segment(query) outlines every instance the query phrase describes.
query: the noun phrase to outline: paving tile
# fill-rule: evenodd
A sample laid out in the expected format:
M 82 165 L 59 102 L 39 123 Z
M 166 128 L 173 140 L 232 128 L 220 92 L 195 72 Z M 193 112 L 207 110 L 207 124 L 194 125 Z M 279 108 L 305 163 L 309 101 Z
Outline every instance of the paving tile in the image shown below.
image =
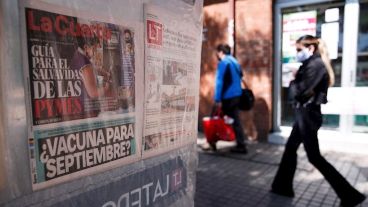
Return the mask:
M 270 207 L 279 207 L 309 206 L 313 207 L 322 206 L 338 206 L 340 201 L 331 187 L 324 179 L 320 173 L 309 163 L 303 148 L 298 151 L 298 167 L 295 175 L 294 184 L 295 198 L 289 198 L 273 194 L 269 192 L 270 186 L 278 167 L 283 151 L 283 147 L 264 143 L 250 145 L 249 154 L 245 155 L 231 154 L 226 148 L 222 148 L 219 153 L 212 153 L 199 151 L 199 160 L 197 174 L 195 201 L 195 207 L 245 207 L 249 206 Z M 329 162 L 338 169 L 349 182 L 363 190 L 365 194 L 368 194 L 368 183 L 367 179 L 368 171 L 368 158 L 356 155 L 352 155 L 333 152 L 325 152 L 324 155 Z M 368 201 L 361 206 L 368 206 Z M 360 166 L 355 160 L 360 160 Z

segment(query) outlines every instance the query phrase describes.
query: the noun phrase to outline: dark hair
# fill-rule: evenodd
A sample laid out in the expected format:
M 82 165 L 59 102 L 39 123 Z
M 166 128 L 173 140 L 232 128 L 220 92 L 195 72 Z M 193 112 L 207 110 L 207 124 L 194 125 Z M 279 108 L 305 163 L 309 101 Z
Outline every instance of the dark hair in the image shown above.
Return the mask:
M 229 45 L 225 44 L 219 44 L 217 47 L 217 51 L 220 52 L 222 52 L 227 55 L 230 55 L 231 51 L 231 49 Z
M 306 47 L 308 47 L 312 45 L 314 46 L 315 50 L 315 52 L 317 52 L 319 47 L 317 46 L 319 46 L 319 42 L 318 38 L 315 37 L 311 35 L 304 35 L 297 39 L 296 43 L 301 44 Z

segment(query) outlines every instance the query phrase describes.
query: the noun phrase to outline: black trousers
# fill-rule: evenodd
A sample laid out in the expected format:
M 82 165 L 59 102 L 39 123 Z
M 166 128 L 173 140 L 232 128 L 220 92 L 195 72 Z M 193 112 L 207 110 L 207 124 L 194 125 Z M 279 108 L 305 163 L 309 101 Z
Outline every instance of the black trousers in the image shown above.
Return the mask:
M 361 194 L 348 183 L 344 177 L 328 162 L 324 158 L 320 153 L 318 140 L 317 136 L 317 132 L 322 123 L 322 118 L 320 105 L 311 104 L 305 107 L 300 107 L 296 109 L 295 120 L 292 131 L 285 147 L 285 150 L 278 170 L 273 182 L 272 187 L 273 189 L 286 192 L 293 192 L 293 180 L 297 164 L 297 150 L 301 143 L 303 143 L 309 162 L 315 166 L 319 170 L 335 191 L 342 201 L 348 201 L 357 197 Z
M 224 114 L 234 119 L 232 126 L 234 130 L 236 137 L 237 146 L 241 146 L 241 147 L 245 145 L 245 141 L 244 140 L 246 136 L 244 132 L 243 128 L 241 124 L 239 114 L 239 110 L 238 106 L 239 106 L 240 97 L 234 97 L 236 98 L 226 99 L 222 100 L 222 110 Z

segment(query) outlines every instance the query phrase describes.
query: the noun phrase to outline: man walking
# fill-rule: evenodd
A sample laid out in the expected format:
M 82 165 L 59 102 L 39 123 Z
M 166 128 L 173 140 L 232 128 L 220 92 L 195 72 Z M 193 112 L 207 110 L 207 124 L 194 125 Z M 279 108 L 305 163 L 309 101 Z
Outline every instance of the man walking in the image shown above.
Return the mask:
M 241 94 L 242 94 L 241 82 L 242 78 L 242 72 L 240 66 L 238 62 L 230 53 L 230 47 L 225 44 L 221 44 L 217 46 L 217 50 L 216 54 L 219 61 L 217 68 L 216 76 L 215 95 L 214 99 L 215 99 L 216 106 L 221 108 L 224 114 L 232 118 L 233 120 L 232 126 L 235 132 L 237 145 L 231 149 L 232 152 L 247 153 L 246 146 L 244 140 L 245 136 L 242 125 L 241 126 L 239 115 L 239 107 L 238 109 Z

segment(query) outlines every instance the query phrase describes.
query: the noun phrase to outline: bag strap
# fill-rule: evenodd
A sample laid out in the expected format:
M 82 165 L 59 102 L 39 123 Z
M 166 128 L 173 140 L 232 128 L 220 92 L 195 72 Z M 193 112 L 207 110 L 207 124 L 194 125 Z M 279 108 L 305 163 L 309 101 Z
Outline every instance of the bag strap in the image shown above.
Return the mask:
M 241 88 L 248 89 L 249 89 L 249 87 L 245 80 L 242 78 L 241 81 L 242 81 L 242 85 L 243 87 Z
M 223 114 L 223 113 L 220 107 L 217 107 L 215 104 L 212 108 L 211 115 L 211 117 L 217 116 L 221 117 Z

